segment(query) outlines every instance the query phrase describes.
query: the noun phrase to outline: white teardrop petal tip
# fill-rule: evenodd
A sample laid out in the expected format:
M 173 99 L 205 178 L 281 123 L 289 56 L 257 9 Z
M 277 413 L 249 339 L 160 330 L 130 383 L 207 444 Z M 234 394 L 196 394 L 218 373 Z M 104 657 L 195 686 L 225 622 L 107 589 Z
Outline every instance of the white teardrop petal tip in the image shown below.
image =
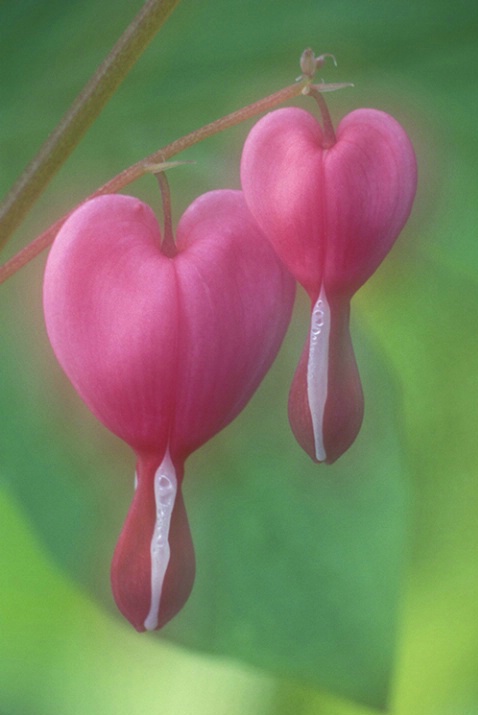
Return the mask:
M 158 625 L 161 596 L 164 580 L 170 557 L 169 534 L 171 519 L 177 492 L 177 484 L 176 471 L 167 450 L 163 461 L 155 473 L 154 482 L 154 488 L 156 512 L 156 516 L 150 552 L 151 556 L 151 601 L 150 610 L 144 622 L 145 629 L 149 631 L 156 629 Z
M 313 308 L 311 318 L 309 341 L 309 352 L 307 370 L 307 391 L 308 401 L 312 422 L 316 458 L 319 462 L 326 461 L 326 456 L 323 435 L 325 406 L 327 398 L 328 382 L 328 362 L 330 327 L 330 310 L 323 286 L 318 299 Z

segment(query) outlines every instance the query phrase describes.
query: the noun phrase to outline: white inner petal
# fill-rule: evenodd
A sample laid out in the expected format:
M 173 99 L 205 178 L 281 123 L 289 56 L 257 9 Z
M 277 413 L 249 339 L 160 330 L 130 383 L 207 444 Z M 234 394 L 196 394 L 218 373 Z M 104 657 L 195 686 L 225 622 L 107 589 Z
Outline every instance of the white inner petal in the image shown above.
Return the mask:
M 307 394 L 313 429 L 315 450 L 315 454 L 318 461 L 325 461 L 326 457 L 323 434 L 325 404 L 326 404 L 328 384 L 328 365 L 330 322 L 330 309 L 323 285 L 318 299 L 312 311 L 310 330 L 309 352 L 307 370 Z
M 145 630 L 154 630 L 158 624 L 161 595 L 165 576 L 170 557 L 169 534 L 171 519 L 177 492 L 177 481 L 175 469 L 167 449 L 163 461 L 157 470 L 154 479 L 154 488 L 156 515 L 154 530 L 150 548 L 151 560 L 151 601 L 150 610 L 144 622 Z

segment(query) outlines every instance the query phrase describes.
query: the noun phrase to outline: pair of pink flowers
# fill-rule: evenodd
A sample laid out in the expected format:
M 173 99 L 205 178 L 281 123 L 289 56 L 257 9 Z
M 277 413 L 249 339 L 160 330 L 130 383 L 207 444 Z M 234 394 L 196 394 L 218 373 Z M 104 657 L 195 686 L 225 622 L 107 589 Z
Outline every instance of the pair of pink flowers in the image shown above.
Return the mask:
M 315 461 L 333 462 L 354 442 L 363 417 L 363 397 L 349 332 L 350 299 L 386 256 L 409 215 L 416 188 L 416 165 L 412 146 L 401 126 L 389 115 L 375 110 L 355 110 L 340 123 L 335 144 L 325 149 L 321 127 L 312 115 L 296 108 L 273 111 L 256 124 L 245 143 L 241 169 L 242 191 L 214 191 L 199 197 L 186 211 L 177 227 L 176 255 L 162 253 L 160 230 L 152 210 L 135 198 L 115 194 L 88 201 L 72 214 L 57 236 L 46 268 L 44 298 L 47 329 L 55 354 L 80 395 L 96 416 L 113 432 L 132 446 L 137 456 L 136 491 L 113 558 L 112 587 L 118 607 L 139 631 L 162 627 L 184 605 L 194 583 L 194 553 L 181 490 L 185 459 L 236 417 L 254 393 L 277 354 L 290 319 L 296 280 L 308 291 L 312 306 L 309 335 L 289 393 L 289 418 L 298 441 Z

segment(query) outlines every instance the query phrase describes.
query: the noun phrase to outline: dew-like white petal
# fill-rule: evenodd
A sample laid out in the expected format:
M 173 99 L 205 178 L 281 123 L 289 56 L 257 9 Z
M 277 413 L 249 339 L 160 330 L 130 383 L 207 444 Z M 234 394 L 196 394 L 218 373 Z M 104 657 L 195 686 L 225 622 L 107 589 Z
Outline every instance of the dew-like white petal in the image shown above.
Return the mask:
M 307 368 L 307 394 L 313 429 L 315 450 L 315 454 L 318 461 L 325 461 L 327 457 L 324 445 L 324 416 L 328 385 L 328 366 L 330 323 L 330 309 L 323 285 L 318 299 L 313 308 L 311 318 L 309 340 L 309 352 Z
M 175 469 L 170 457 L 169 450 L 167 450 L 163 461 L 155 473 L 154 482 L 154 489 L 156 512 L 156 517 L 150 551 L 151 557 L 151 599 L 150 610 L 144 622 L 145 630 L 155 630 L 158 625 L 161 596 L 164 580 L 170 557 L 169 532 L 172 514 L 177 492 L 177 481 Z

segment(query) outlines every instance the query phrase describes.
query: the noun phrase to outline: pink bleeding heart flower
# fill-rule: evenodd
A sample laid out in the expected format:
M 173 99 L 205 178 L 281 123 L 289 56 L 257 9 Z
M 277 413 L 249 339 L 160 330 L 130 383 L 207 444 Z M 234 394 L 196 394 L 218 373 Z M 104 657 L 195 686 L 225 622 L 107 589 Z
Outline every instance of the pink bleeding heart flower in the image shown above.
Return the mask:
M 136 198 L 118 195 L 98 197 L 82 205 L 65 223 L 55 241 L 48 260 L 44 284 L 44 308 L 48 334 L 58 360 L 85 403 L 106 426 L 135 450 L 137 457 L 137 485 L 134 498 L 114 554 L 111 577 L 113 592 L 119 609 L 139 631 L 160 628 L 183 606 L 193 586 L 195 564 L 193 548 L 181 490 L 185 458 L 233 420 L 247 403 L 271 365 L 288 326 L 295 290 L 293 281 L 254 222 L 239 191 L 215 191 L 198 198 L 183 215 L 177 230 L 177 255 L 169 256 L 162 253 L 160 229 L 152 210 Z
M 381 111 L 366 108 L 354 111 L 341 120 L 336 137 L 326 136 L 317 120 L 306 111 L 295 107 L 270 112 L 254 126 L 245 143 L 241 166 L 241 181 L 247 205 L 285 265 L 308 292 L 312 305 L 309 335 L 291 387 L 289 402 L 289 419 L 298 442 L 315 461 L 332 463 L 348 449 L 358 434 L 363 419 L 363 395 L 349 331 L 350 300 L 359 287 L 371 276 L 389 251 L 409 216 L 416 189 L 416 163 L 413 148 L 405 132 L 395 119 Z

